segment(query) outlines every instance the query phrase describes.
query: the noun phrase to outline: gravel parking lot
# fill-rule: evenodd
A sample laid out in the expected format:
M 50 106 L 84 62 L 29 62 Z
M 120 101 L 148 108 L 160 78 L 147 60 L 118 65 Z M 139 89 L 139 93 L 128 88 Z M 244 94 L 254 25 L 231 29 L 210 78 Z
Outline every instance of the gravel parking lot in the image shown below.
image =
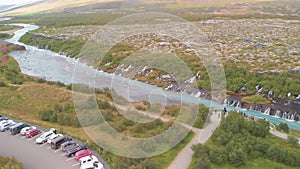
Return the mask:
M 77 169 L 80 167 L 80 163 L 73 157 L 68 158 L 60 149 L 54 151 L 47 142 L 40 145 L 35 143 L 36 138 L 45 132 L 44 131 L 36 136 L 31 138 L 28 138 L 19 134 L 15 135 L 11 135 L 8 131 L 4 132 L 0 132 L 0 155 L 10 157 L 14 156 L 17 160 L 23 163 L 25 169 Z M 98 154 L 93 154 L 98 157 L 99 161 L 104 164 L 105 169 L 111 169 L 103 160 Z M 79 141 L 73 140 L 77 142 Z

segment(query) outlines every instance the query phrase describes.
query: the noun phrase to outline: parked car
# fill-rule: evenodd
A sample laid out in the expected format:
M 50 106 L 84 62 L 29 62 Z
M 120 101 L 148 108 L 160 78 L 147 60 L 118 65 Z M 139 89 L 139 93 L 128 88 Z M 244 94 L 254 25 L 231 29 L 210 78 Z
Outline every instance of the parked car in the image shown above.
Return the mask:
M 30 125 L 23 123 L 18 123 L 13 126 L 9 128 L 10 132 L 11 135 L 15 135 L 20 133 L 21 129 L 25 128 L 23 127 L 27 127 Z
M 26 132 L 26 137 L 29 138 L 33 137 L 41 133 L 41 130 L 37 129 L 32 129 Z
M 73 141 L 68 141 L 66 142 L 62 144 L 61 144 L 60 148 L 63 152 L 67 151 L 65 150 L 71 147 L 69 146 L 73 146 L 77 144 Z
M 47 143 L 50 144 L 51 144 L 51 141 L 60 136 L 64 136 L 61 134 L 53 134 L 47 139 Z
M 0 122 L 4 120 L 8 120 L 8 118 L 4 117 L 0 117 Z
M 87 163 L 92 163 L 96 161 L 99 161 L 97 157 L 93 155 L 89 155 L 91 156 L 87 156 L 79 159 L 80 164 L 83 165 Z
M 6 123 L 2 126 L 1 126 L 0 130 L 2 131 L 0 132 L 3 132 L 7 130 L 11 127 L 15 125 L 17 123 L 13 122 L 11 123 Z
M 52 149 L 56 149 L 60 148 L 62 144 L 68 141 L 71 141 L 72 139 L 71 137 L 65 136 L 60 136 L 52 140 L 50 144 Z
M 0 121 L 0 127 L 4 125 L 10 123 L 8 124 L 14 123 L 14 124 L 16 123 L 12 120 L 2 120 L 4 121 Z
M 93 161 L 95 162 L 86 163 L 81 165 L 80 169 L 105 169 L 103 165 L 103 164 L 98 161 Z
M 89 149 L 83 149 L 85 150 L 81 150 L 75 153 L 75 159 L 78 160 L 81 158 L 92 155 L 92 151 Z
M 86 149 L 86 145 L 82 145 L 76 144 L 73 146 L 72 146 L 65 151 L 65 155 L 68 157 L 74 156 L 77 151 L 78 153 L 78 151 Z
M 41 144 L 47 142 L 47 140 L 53 133 L 54 135 L 53 131 L 48 131 L 46 132 L 36 139 L 36 143 L 39 144 Z
M 31 126 L 27 127 L 23 127 L 25 128 L 21 129 L 20 134 L 22 135 L 26 135 L 26 132 L 32 129 L 36 129 L 36 127 L 34 126 Z

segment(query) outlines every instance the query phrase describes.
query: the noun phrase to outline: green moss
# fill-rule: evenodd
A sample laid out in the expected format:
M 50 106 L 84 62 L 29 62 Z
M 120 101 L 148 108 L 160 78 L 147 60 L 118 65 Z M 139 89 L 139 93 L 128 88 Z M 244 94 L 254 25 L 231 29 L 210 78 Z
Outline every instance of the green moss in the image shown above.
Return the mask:
M 262 96 L 264 95 L 252 95 L 254 96 L 244 97 L 242 100 L 243 102 L 251 104 L 268 104 L 270 101 L 267 99 Z

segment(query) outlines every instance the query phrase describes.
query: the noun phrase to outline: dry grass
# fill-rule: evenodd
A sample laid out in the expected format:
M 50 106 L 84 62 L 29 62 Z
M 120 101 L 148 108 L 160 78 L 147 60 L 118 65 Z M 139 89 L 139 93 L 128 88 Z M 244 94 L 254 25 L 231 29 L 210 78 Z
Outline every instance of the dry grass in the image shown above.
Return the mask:
M 266 2 L 275 1 L 273 0 L 142 0 L 143 3 L 148 4 L 154 4 L 158 3 L 163 4 L 167 4 L 166 8 L 180 8 L 201 7 L 209 7 L 222 6 L 232 4 L 240 3 L 255 2 Z
M 59 0 L 57 1 L 44 1 L 35 5 L 22 8 L 4 13 L 5 14 L 11 15 L 14 14 L 14 15 L 21 14 L 28 14 L 40 12 L 44 11 L 48 11 L 52 10 L 56 11 L 60 11 L 66 8 L 77 7 L 93 4 L 100 3 L 111 2 L 115 2 L 120 0 L 75 0 L 77 1 L 71 0 Z
M 56 128 L 60 132 L 64 133 L 71 136 L 85 140 L 90 140 L 88 136 L 85 133 L 82 128 L 78 128 L 66 126 L 61 125 L 43 121 L 39 119 L 37 111 L 47 108 L 52 107 L 56 104 L 63 105 L 69 104 L 72 105 L 72 91 L 68 90 L 64 87 L 59 87 L 56 85 L 43 84 L 32 82 L 27 82 L 20 86 L 13 86 L 0 88 L 1 97 L 0 102 L 0 110 L 1 114 L 2 114 L 18 118 L 26 122 L 46 128 Z
M 7 14 L 12 15 L 12 14 L 16 15 L 21 14 L 28 14 L 46 11 L 61 11 L 67 8 L 78 7 L 83 6 L 100 3 L 113 2 L 117 2 L 122 0 L 75 0 L 77 1 L 71 0 L 60 0 L 58 1 L 44 1 L 35 5 L 21 8 L 11 11 L 4 13 Z M 179 9 L 184 8 L 205 7 L 211 7 L 222 6 L 239 3 L 258 2 L 265 2 L 276 1 L 274 0 L 141 0 L 140 2 L 145 5 L 154 4 L 165 4 L 167 9 Z M 129 1 L 126 3 L 130 3 L 130 0 L 126 0 Z

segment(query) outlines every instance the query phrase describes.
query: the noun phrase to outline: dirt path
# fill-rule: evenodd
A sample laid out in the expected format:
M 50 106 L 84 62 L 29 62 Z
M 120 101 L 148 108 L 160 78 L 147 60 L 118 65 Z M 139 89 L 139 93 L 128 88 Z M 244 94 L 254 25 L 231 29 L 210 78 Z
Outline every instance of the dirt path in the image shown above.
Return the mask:
M 195 134 L 194 138 L 183 148 L 169 166 L 168 169 L 187 169 L 191 163 L 194 152 L 191 150 L 192 146 L 200 143 L 203 144 L 211 137 L 213 133 L 220 123 L 220 118 L 218 118 L 218 113 L 220 113 L 221 112 L 217 112 L 212 115 L 210 119 L 211 122 L 204 128 L 202 129 L 192 128 L 192 130 Z
M 274 130 L 271 129 L 270 132 L 272 134 L 283 139 L 287 139 L 286 140 L 288 139 L 288 134 L 284 133 Z M 300 138 L 298 138 L 298 144 L 300 144 Z

